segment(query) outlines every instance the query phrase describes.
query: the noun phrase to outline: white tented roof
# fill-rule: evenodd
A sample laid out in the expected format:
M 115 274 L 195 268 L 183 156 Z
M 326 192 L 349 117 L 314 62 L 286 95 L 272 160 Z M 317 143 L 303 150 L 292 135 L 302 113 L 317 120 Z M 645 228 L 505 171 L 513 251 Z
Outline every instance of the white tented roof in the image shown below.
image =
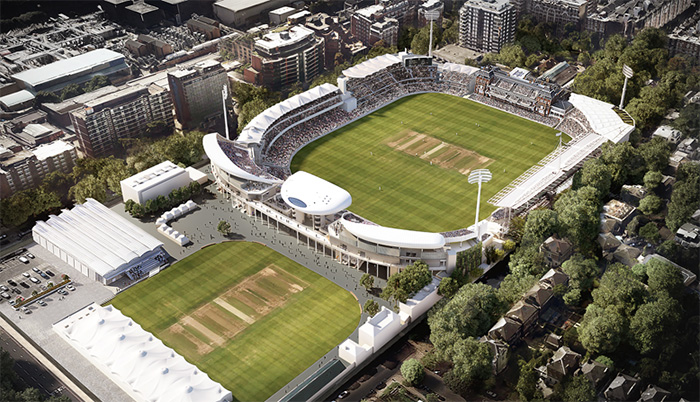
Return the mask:
M 448 62 L 438 66 L 438 68 L 445 70 L 458 72 L 470 75 L 479 70 L 480 69 L 476 67 L 453 63 Z
M 352 201 L 351 195 L 347 191 L 336 185 L 304 171 L 299 171 L 290 176 L 283 184 L 281 188 L 281 194 L 284 201 L 290 206 L 295 209 L 308 214 L 319 215 L 330 215 L 345 209 L 351 205 Z
M 368 60 L 342 71 L 343 75 L 350 78 L 363 78 L 388 67 L 389 66 L 401 62 L 401 58 L 392 54 L 386 54 Z
M 436 249 L 445 246 L 445 239 L 443 235 L 439 233 L 420 232 L 360 223 L 352 222 L 342 218 L 341 220 L 343 227 L 356 236 L 364 240 L 382 245 L 405 248 L 418 249 Z
M 205 401 L 220 402 L 232 400 L 232 393 L 224 388 L 172 349 L 113 306 L 102 307 L 97 304 L 93 304 L 53 325 L 55 331 L 137 401 L 150 402 L 186 402 Z
M 162 246 L 163 243 L 115 212 L 109 209 L 94 199 L 89 198 L 84 204 L 79 204 L 70 210 L 64 210 L 59 216 L 51 215 L 46 222 L 38 221 L 34 227 L 33 231 L 107 280 L 119 274 L 142 256 Z
M 137 191 L 142 191 L 158 184 L 163 183 L 185 172 L 183 168 L 174 164 L 173 162 L 168 160 L 154 166 L 125 179 L 120 182 L 120 183 L 132 188 Z
M 592 129 L 598 134 L 615 143 L 618 143 L 627 139 L 629 134 L 634 130 L 634 126 L 624 123 L 620 116 L 613 109 L 613 105 L 609 103 L 605 102 L 579 94 L 573 93 L 569 97 L 569 102 L 582 112 L 587 119 Z
M 267 109 L 254 118 L 242 131 L 236 141 L 243 144 L 256 143 L 260 143 L 265 132 L 278 118 L 293 110 L 322 97 L 323 96 L 338 90 L 337 86 L 326 83 L 294 96 Z
M 212 163 L 229 174 L 242 179 L 256 181 L 266 183 L 279 183 L 281 180 L 270 177 L 264 177 L 247 171 L 235 164 L 226 154 L 221 148 L 218 138 L 218 133 L 204 135 L 203 142 L 204 151 Z

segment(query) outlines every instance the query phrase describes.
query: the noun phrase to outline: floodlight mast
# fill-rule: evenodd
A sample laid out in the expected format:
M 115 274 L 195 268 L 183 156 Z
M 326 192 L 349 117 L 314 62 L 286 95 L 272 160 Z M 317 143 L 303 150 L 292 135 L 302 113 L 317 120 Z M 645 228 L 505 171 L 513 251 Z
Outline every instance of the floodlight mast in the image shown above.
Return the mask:
M 480 241 L 481 237 L 478 223 L 479 221 L 480 197 L 481 193 L 481 185 L 491 180 L 492 176 L 491 172 L 487 169 L 478 169 L 471 172 L 468 177 L 468 182 L 471 184 L 478 183 L 478 192 L 477 201 L 475 222 L 475 226 L 477 233 L 477 240 Z
M 624 85 L 623 86 L 623 90 L 619 107 L 621 109 L 623 109 L 623 107 L 626 91 L 628 80 L 628 79 L 633 77 L 634 73 L 634 72 L 631 67 L 625 64 L 623 67 L 623 74 L 625 77 Z
M 226 100 L 228 96 L 228 88 L 226 84 L 224 84 L 222 90 L 222 94 L 223 112 L 224 114 L 225 132 L 227 140 L 231 140 L 229 136 L 229 130 L 227 116 Z
M 438 10 L 433 10 L 425 13 L 425 18 L 430 21 L 430 31 L 429 42 L 428 57 L 432 57 L 433 34 L 433 27 L 434 21 L 438 19 L 440 15 L 440 14 Z

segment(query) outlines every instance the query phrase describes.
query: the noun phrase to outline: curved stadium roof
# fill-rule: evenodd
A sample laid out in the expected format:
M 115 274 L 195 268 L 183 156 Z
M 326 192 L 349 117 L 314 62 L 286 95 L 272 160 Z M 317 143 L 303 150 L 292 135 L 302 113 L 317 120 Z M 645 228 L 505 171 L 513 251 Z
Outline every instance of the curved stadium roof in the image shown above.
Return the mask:
M 444 236 L 439 233 L 421 232 L 387 227 L 354 222 L 341 218 L 342 226 L 357 237 L 367 241 L 383 245 L 405 248 L 420 249 L 436 249 L 444 246 L 446 242 Z
M 336 185 L 304 171 L 299 171 L 290 176 L 282 185 L 281 190 L 281 194 L 284 201 L 290 206 L 295 209 L 308 214 L 317 215 L 330 215 L 340 211 L 350 206 L 352 202 L 351 196 L 347 191 Z
M 245 168 L 238 165 L 226 154 L 219 143 L 219 135 L 215 133 L 204 135 L 203 142 L 204 150 L 211 162 L 229 174 L 238 178 L 266 183 L 280 183 L 280 180 L 264 173 L 258 174 L 249 172 Z M 243 158 L 247 157 L 244 150 L 238 150 Z
M 343 75 L 350 78 L 363 78 L 381 70 L 391 65 L 401 62 L 401 58 L 392 54 L 386 54 L 365 61 L 357 65 L 342 71 Z

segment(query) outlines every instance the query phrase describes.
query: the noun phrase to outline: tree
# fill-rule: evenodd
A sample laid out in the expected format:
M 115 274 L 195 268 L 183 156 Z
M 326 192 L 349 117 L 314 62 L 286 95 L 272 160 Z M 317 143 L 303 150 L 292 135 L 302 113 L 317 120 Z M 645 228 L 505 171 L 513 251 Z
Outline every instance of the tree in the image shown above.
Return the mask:
M 629 325 L 627 320 L 619 311 L 618 306 L 610 306 L 607 308 L 603 308 L 595 304 L 590 304 L 587 309 L 578 332 L 580 341 L 587 351 L 594 354 L 608 353 L 616 351 L 627 331 Z
M 469 337 L 477 337 L 485 334 L 500 315 L 504 307 L 493 288 L 485 284 L 476 284 L 470 283 L 465 285 L 441 308 L 432 311 L 428 318 L 428 323 L 431 330 L 430 340 L 438 351 L 443 351 L 457 339 L 463 339 Z
M 411 49 L 414 54 L 428 54 L 429 41 L 430 37 L 430 26 L 429 24 L 424 27 L 420 29 L 416 35 L 413 38 L 411 42 Z M 440 42 L 440 38 L 442 29 L 436 25 L 433 29 L 433 46 L 436 46 Z
M 497 291 L 499 297 L 505 305 L 511 305 L 520 299 L 526 291 L 530 289 L 537 281 L 537 276 L 527 274 L 523 276 L 519 276 L 511 273 L 505 276 Z
M 507 65 L 510 67 L 514 67 L 525 66 L 526 56 L 521 46 L 517 44 L 507 44 L 509 45 L 504 45 L 498 55 L 498 60 L 502 63 Z
M 428 268 L 427 264 L 417 260 L 414 264 L 410 264 L 399 273 L 390 276 L 384 289 L 381 295 L 382 299 L 389 300 L 393 299 L 396 302 L 406 302 L 406 300 L 432 281 L 432 277 Z
M 643 179 L 645 188 L 650 192 L 656 190 L 661 183 L 663 179 L 663 174 L 659 171 L 650 170 L 645 174 Z
M 559 225 L 557 213 L 549 209 L 537 209 L 529 213 L 525 222 L 523 236 L 522 240 L 524 244 L 534 244 L 539 245 L 547 238 L 558 231 Z
M 662 199 L 654 194 L 649 194 L 641 200 L 638 208 L 643 214 L 647 215 L 651 215 L 655 213 L 659 212 L 662 206 Z
M 520 373 L 516 387 L 516 388 L 521 400 L 526 401 L 532 400 L 534 398 L 537 387 L 537 382 L 539 377 L 533 366 L 522 361 L 520 363 Z
M 492 376 L 492 353 L 490 347 L 485 343 L 479 342 L 476 338 L 469 337 L 464 339 L 459 339 L 450 345 L 442 354 L 453 364 L 453 368 L 445 375 L 444 380 L 447 386 L 454 391 L 460 393 L 484 383 L 488 379 Z
M 594 158 L 585 162 L 580 172 L 580 185 L 576 186 L 575 189 L 585 186 L 592 186 L 596 191 L 600 200 L 607 196 L 610 191 L 612 180 L 612 174 L 604 162 L 597 158 Z
M 11 196 L 0 201 L 0 216 L 4 225 L 10 227 L 16 227 L 27 221 L 34 211 L 33 204 L 33 192 L 29 190 L 17 192 Z
M 442 296 L 447 298 L 451 298 L 456 294 L 459 289 L 460 285 L 458 281 L 450 276 L 446 278 L 442 279 L 438 287 L 438 293 Z
M 375 301 L 370 299 L 371 300 L 367 300 L 364 306 L 364 311 L 370 315 L 371 317 L 375 315 L 379 312 L 380 308 L 379 304 Z
M 106 191 L 105 184 L 94 175 L 88 175 L 71 188 L 69 193 L 71 194 L 76 203 L 83 204 L 88 198 L 92 198 L 103 204 L 106 200 Z
M 654 222 L 650 222 L 639 229 L 639 236 L 648 241 L 654 243 L 658 241 L 660 237 L 658 228 Z
M 601 278 L 599 287 L 593 290 L 592 294 L 595 304 L 601 308 L 605 308 L 609 306 L 617 306 L 629 316 L 635 312 L 637 307 L 644 303 L 647 296 L 647 292 L 643 285 L 634 276 L 630 268 L 621 264 L 617 263 L 609 266 Z
M 360 281 L 360 285 L 362 285 L 368 292 L 373 288 L 374 284 L 374 276 L 371 275 L 367 273 L 366 273 L 361 276 Z
M 524 232 L 524 227 L 526 222 L 525 218 L 520 216 L 516 216 L 511 219 L 509 224 L 509 228 L 508 235 L 516 244 L 521 242 Z
M 251 120 L 271 106 L 275 105 L 274 101 L 260 98 L 255 98 L 250 101 L 242 105 L 239 110 L 238 121 L 238 128 L 239 134 Z
M 646 165 L 648 171 L 662 171 L 668 164 L 670 153 L 670 148 L 668 143 L 665 139 L 658 137 L 653 137 L 650 141 L 640 145 L 638 148 L 640 156 L 642 157 Z
M 577 306 L 580 304 L 582 295 L 581 293 L 581 289 L 577 288 L 571 288 L 569 291 L 564 294 L 563 299 L 564 303 L 568 306 L 573 307 Z
M 673 123 L 674 128 L 678 129 L 686 136 L 692 138 L 700 138 L 700 103 L 690 103 L 679 112 L 679 116 Z
M 679 166 L 676 175 L 677 180 L 673 187 L 670 203 L 668 205 L 668 213 L 666 219 L 666 224 L 669 229 L 674 232 L 689 219 L 697 208 L 700 207 L 700 194 L 697 190 L 700 186 L 700 164 L 696 163 L 684 163 Z
M 529 275 L 540 276 L 545 271 L 544 256 L 539 250 L 538 246 L 533 244 L 534 245 L 527 246 L 523 245 L 512 255 L 509 264 L 510 272 L 519 277 L 524 277 Z
M 611 185 L 613 192 L 617 192 L 620 187 L 627 182 L 629 177 L 633 183 L 637 176 L 641 175 L 644 168 L 644 163 L 636 148 L 629 142 L 625 141 L 620 143 L 614 144 L 610 142 L 603 144 L 601 148 L 602 152 L 600 159 L 607 167 L 611 174 Z
M 403 362 L 400 369 L 402 375 L 409 385 L 414 386 L 422 382 L 424 377 L 424 368 L 422 364 L 416 358 L 412 358 Z
M 670 263 L 656 258 L 652 258 L 645 264 L 648 281 L 647 281 L 650 292 L 658 297 L 667 296 L 677 298 L 681 295 L 683 288 L 683 277 L 679 268 Z
M 563 398 L 563 402 L 572 402 L 595 401 L 595 391 L 591 385 L 590 381 L 584 375 L 575 375 L 570 381 L 566 383 Z
M 574 254 L 571 258 L 562 264 L 562 269 L 569 277 L 569 286 L 584 292 L 589 291 L 593 288 L 594 282 L 600 272 L 599 268 L 595 260 L 591 259 L 587 259 L 580 254 Z
M 226 221 L 221 220 L 218 224 L 217 227 L 217 231 L 224 236 L 228 236 L 230 234 L 231 228 L 231 224 Z
M 649 302 L 640 307 L 630 321 L 630 333 L 632 345 L 642 354 L 649 354 L 659 349 L 664 343 L 673 341 L 675 329 L 680 320 L 680 314 L 681 308 L 677 301 L 669 297 L 663 297 L 655 301 Z
M 600 363 L 610 368 L 611 370 L 614 369 L 614 361 L 608 357 L 604 355 L 601 355 L 597 357 L 596 356 L 595 361 Z
M 563 194 L 554 204 L 554 209 L 558 215 L 559 221 L 568 238 L 573 244 L 577 244 L 580 249 L 585 251 L 591 249 L 594 241 L 598 233 L 599 220 L 598 213 L 600 208 L 600 204 L 597 197 L 598 191 L 591 187 L 586 186 L 573 191 L 569 191 Z M 593 194 L 595 199 L 591 199 L 590 194 Z
M 132 175 L 123 160 L 119 160 L 111 156 L 105 160 L 98 174 L 99 179 L 104 182 L 109 190 L 116 194 L 121 194 L 121 186 L 120 182 Z

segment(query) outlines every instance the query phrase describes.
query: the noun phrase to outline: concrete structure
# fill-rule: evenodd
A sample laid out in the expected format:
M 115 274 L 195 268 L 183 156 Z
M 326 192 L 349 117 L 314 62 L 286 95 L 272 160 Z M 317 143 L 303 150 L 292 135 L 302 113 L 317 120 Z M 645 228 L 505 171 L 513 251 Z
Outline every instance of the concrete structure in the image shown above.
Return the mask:
M 244 79 L 248 82 L 275 90 L 287 88 L 297 82 L 310 82 L 323 71 L 324 59 L 324 39 L 315 36 L 313 31 L 303 26 L 295 26 L 285 31 L 268 33 L 261 38 L 254 41 L 254 50 L 249 53 L 251 66 L 244 71 Z
M 173 125 L 172 104 L 168 91 L 154 84 L 147 87 L 139 86 L 128 87 L 106 94 L 92 98 L 88 97 L 83 100 L 81 107 L 70 112 L 70 120 L 78 137 L 81 151 L 91 157 L 98 157 L 111 154 L 119 138 L 141 136 L 149 123 L 160 121 L 169 126 Z
M 252 25 L 253 23 L 261 21 L 261 16 L 267 11 L 288 5 L 293 1 L 289 0 L 222 0 L 213 4 L 213 9 L 215 17 L 225 24 L 237 28 L 241 28 Z
M 0 106 L 2 110 L 10 112 L 13 111 L 17 111 L 31 107 L 34 103 L 35 96 L 29 91 L 25 90 L 19 90 L 19 91 L 0 97 Z
M 529 0 L 527 3 L 527 12 L 534 17 L 536 21 L 556 25 L 559 30 L 563 30 L 565 24 L 572 23 L 578 28 L 582 27 L 585 23 L 587 7 L 587 0 Z
M 586 23 L 586 29 L 605 37 L 615 34 L 621 34 L 628 37 L 632 37 L 641 30 L 648 27 L 662 28 L 675 19 L 693 5 L 691 0 L 623 0 L 610 2 L 605 6 L 589 14 Z
M 672 144 L 676 144 L 680 141 L 682 137 L 682 133 L 678 130 L 677 130 L 672 127 L 667 125 L 664 125 L 659 127 L 653 132 L 653 136 L 662 138 Z
M 77 152 L 73 146 L 61 140 L 57 140 L 30 150 L 22 150 L 15 153 L 0 146 L 0 158 L 0 198 L 9 197 L 17 191 L 31 189 L 39 186 L 48 173 L 57 172 L 70 173 L 77 159 Z
M 669 44 L 669 48 L 672 55 L 681 54 L 688 55 L 698 63 L 700 63 L 700 10 L 698 10 L 692 17 L 683 22 L 670 33 L 668 34 Z
M 134 400 L 140 402 L 200 401 L 227 402 L 232 401 L 232 393 L 224 388 L 172 349 L 164 345 L 162 341 L 111 305 L 104 307 L 94 303 L 69 316 L 53 325 L 53 330 L 57 333 L 100 371 L 122 388 Z
M 130 200 L 143 205 L 147 201 L 155 198 L 161 195 L 166 197 L 174 190 L 189 185 L 191 181 L 189 175 L 186 170 L 176 165 L 170 161 L 165 161 L 161 163 L 121 181 L 120 184 L 124 203 L 125 201 Z
M 288 6 L 284 6 L 269 12 L 269 21 L 271 26 L 279 25 L 286 22 L 287 18 L 288 17 L 298 12 L 298 10 Z
M 224 85 L 228 86 L 228 78 L 224 69 L 219 62 L 210 60 L 193 65 L 192 68 L 168 72 L 168 82 L 173 103 L 178 121 L 186 129 L 212 125 L 215 119 L 223 114 L 222 104 L 220 94 Z
M 33 93 L 41 91 L 57 91 L 72 83 L 78 84 L 89 81 L 94 75 L 104 75 L 110 77 L 116 75 L 128 75 L 130 71 L 122 54 L 106 49 L 97 49 L 72 58 L 58 61 L 44 66 L 14 74 L 12 78 L 23 88 Z
M 364 45 L 371 46 L 381 40 L 388 46 L 396 46 L 398 40 L 399 24 L 399 20 L 388 15 L 384 5 L 380 4 L 376 4 L 356 11 L 352 14 L 350 21 L 350 33 L 361 41 Z
M 210 40 L 221 37 L 221 31 L 219 27 L 219 22 L 205 17 L 200 17 L 196 19 L 189 19 L 186 24 L 189 29 L 193 32 L 199 32 L 205 35 L 207 40 Z
M 53 215 L 46 221 L 38 221 L 32 230 L 33 239 L 40 245 L 91 279 L 104 284 L 112 283 L 125 275 L 132 279 L 137 279 L 167 264 L 167 255 L 162 248 L 162 243 L 115 212 L 110 210 L 94 199 L 89 198 L 84 204 L 79 204 L 70 210 L 65 210 L 58 216 Z
M 514 40 L 516 21 L 516 14 L 515 7 L 506 0 L 468 0 L 459 11 L 460 18 L 459 39 L 460 46 L 481 52 L 499 52 L 503 45 L 510 43 Z

